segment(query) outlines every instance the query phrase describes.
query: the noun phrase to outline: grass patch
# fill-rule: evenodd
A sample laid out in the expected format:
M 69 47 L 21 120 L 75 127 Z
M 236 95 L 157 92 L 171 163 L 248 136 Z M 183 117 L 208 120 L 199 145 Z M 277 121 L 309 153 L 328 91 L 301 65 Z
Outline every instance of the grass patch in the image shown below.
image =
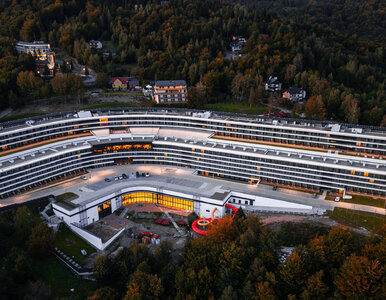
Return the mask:
M 5 122 L 12 121 L 20 119 L 29 118 L 42 115 L 44 115 L 47 113 L 26 113 L 22 114 L 6 117 L 0 119 L 0 122 Z
M 110 108 L 114 108 L 133 107 L 138 107 L 138 105 L 134 103 L 124 102 L 103 102 L 105 103 L 101 103 L 90 105 L 83 108 L 86 109 L 97 109 Z
M 92 253 L 97 252 L 94 248 L 70 230 L 67 226 L 62 223 L 60 226 L 58 231 L 56 235 L 56 247 L 70 257 L 79 264 L 83 266 L 86 257 Z M 80 253 L 81 249 L 85 249 L 88 255 L 84 256 Z
M 230 102 L 227 102 L 223 103 L 207 104 L 206 107 L 207 110 L 218 111 L 237 113 L 243 113 L 247 114 L 256 115 L 262 114 L 269 109 L 268 108 L 268 107 L 261 105 L 255 105 L 251 106 L 247 103 L 242 102 L 240 103 Z
M 382 226 L 385 222 L 385 218 L 384 216 L 367 212 L 358 211 L 347 209 L 335 207 L 333 211 L 328 211 L 329 217 L 335 220 L 344 224 L 347 223 L 347 224 L 359 227 L 363 227 L 369 230 L 377 232 L 382 228 Z
M 64 193 L 57 196 L 55 196 L 57 200 L 62 201 L 68 200 L 72 200 L 77 198 L 80 197 L 76 194 L 71 192 L 66 192 L 68 193 Z
M 70 271 L 71 270 L 55 257 L 43 260 L 33 260 L 33 271 L 36 278 L 46 283 L 50 288 L 52 299 L 70 298 L 71 299 L 87 299 L 87 297 L 92 295 L 97 286 L 96 282 L 83 279 Z M 74 292 L 69 291 L 74 287 Z
M 114 91 L 112 92 L 105 92 L 104 95 L 111 96 L 121 95 L 138 96 L 144 96 L 142 92 L 125 91 Z
M 348 199 L 340 200 L 343 202 L 352 203 L 356 204 L 372 206 L 381 208 L 385 208 L 385 200 L 383 199 L 374 198 L 366 196 L 354 195 L 352 195 L 352 199 Z

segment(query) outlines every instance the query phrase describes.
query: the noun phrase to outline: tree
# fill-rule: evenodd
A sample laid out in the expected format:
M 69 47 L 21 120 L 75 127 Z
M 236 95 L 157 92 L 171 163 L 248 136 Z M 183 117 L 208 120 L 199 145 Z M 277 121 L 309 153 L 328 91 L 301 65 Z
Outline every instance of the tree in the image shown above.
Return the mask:
M 212 223 L 207 231 L 206 237 L 215 241 L 218 243 L 222 243 L 235 240 L 237 237 L 236 229 L 230 216 L 226 216 L 220 220 L 217 221 Z
M 359 120 L 360 110 L 357 99 L 353 98 L 352 95 L 346 95 L 346 96 L 342 103 L 342 109 L 344 113 L 345 117 L 345 119 L 348 123 L 357 124 Z
M 195 87 L 190 87 L 187 94 L 188 102 L 187 104 L 189 108 L 201 109 L 205 108 L 205 106 L 207 102 L 207 97 L 205 88 L 200 81 Z
M 128 289 L 124 300 L 129 300 L 133 299 L 138 300 L 147 299 L 145 300 L 155 299 L 159 299 L 162 294 L 164 290 L 162 283 L 158 276 L 146 273 L 142 271 L 136 270 L 133 274 L 131 279 L 128 285 Z
M 302 289 L 306 282 L 307 277 L 306 266 L 304 261 L 300 254 L 296 251 L 293 251 L 290 256 L 286 259 L 285 263 L 281 266 L 280 271 L 280 275 L 283 281 L 286 285 L 287 292 L 293 294 L 298 294 Z
M 119 300 L 120 298 L 120 296 L 117 290 L 111 287 L 103 287 L 96 290 L 95 291 L 93 295 L 87 298 L 87 300 L 103 300 L 107 299 L 112 300 Z
M 110 78 L 106 73 L 100 72 L 96 74 L 96 86 L 99 88 L 107 89 L 110 85 Z
M 39 96 L 39 91 L 40 89 L 44 84 L 43 80 L 39 77 L 36 77 L 34 73 L 31 71 L 23 71 L 18 74 L 17 79 L 17 85 L 22 96 L 31 96 L 34 98 Z
M 329 290 L 327 285 L 323 282 L 323 278 L 324 274 L 323 270 L 321 270 L 308 278 L 307 281 L 306 285 L 304 288 L 304 290 L 301 295 L 301 299 L 308 300 L 320 300 L 327 299 L 328 293 Z
M 252 300 L 275 300 L 276 298 L 276 297 L 272 289 L 269 287 L 268 282 L 262 283 L 263 282 L 259 282 L 256 284 L 255 293 L 252 297 Z
M 83 92 L 83 83 L 79 76 L 70 73 L 66 73 L 59 77 L 58 73 L 51 81 L 52 89 L 55 94 L 61 96 L 80 96 Z
M 311 96 L 307 101 L 305 107 L 305 111 L 307 118 L 312 119 L 319 120 L 323 120 L 325 117 L 326 113 L 324 105 L 322 99 L 322 95 L 317 95 L 319 96 Z
M 341 294 L 347 297 L 354 297 L 358 299 L 367 299 L 376 295 L 380 292 L 383 284 L 381 279 L 384 274 L 384 270 L 378 259 L 370 260 L 366 257 L 353 254 L 345 260 L 334 283 Z
M 256 99 L 256 95 L 255 90 L 252 86 L 250 89 L 248 101 L 250 105 L 251 108 L 252 106 L 253 104 L 254 106 Z
M 106 284 L 112 284 L 112 285 L 117 283 L 117 279 L 120 275 L 119 268 L 118 269 L 114 260 L 106 256 L 98 256 L 94 263 L 93 267 L 96 279 L 101 283 Z
M 31 234 L 27 243 L 29 250 L 33 256 L 42 258 L 46 257 L 52 253 L 55 243 L 53 230 L 43 223 L 39 223 L 38 225 L 33 228 Z
M 17 237 L 21 242 L 25 242 L 28 238 L 34 225 L 37 223 L 37 218 L 32 213 L 26 206 L 22 206 L 17 209 L 14 218 L 13 217 L 14 225 Z

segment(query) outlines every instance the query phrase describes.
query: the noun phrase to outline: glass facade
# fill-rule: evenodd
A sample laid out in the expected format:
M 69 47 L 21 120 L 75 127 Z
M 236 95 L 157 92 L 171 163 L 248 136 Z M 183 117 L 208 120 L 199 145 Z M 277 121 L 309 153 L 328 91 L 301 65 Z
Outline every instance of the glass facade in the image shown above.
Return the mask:
M 157 205 L 178 210 L 193 211 L 193 201 L 179 198 L 161 194 L 148 192 L 136 192 L 128 194 L 122 196 L 122 206 L 127 205 L 133 203 L 153 203 Z

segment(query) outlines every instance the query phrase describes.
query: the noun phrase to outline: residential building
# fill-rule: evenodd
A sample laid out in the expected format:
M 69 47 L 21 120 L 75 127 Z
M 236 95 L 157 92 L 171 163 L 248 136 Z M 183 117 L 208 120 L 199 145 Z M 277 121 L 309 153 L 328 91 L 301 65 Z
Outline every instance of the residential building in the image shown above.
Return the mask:
M 300 88 L 295 87 L 291 87 L 283 93 L 283 98 L 285 98 L 291 101 L 292 102 L 296 102 L 303 101 L 306 97 L 306 91 Z
M 265 85 L 265 90 L 269 92 L 273 92 L 281 90 L 281 84 L 278 79 L 277 77 L 268 76 L 270 77 L 264 81 Z
M 127 90 L 127 85 L 128 81 L 126 77 L 113 77 L 112 80 L 112 88 L 115 90 Z
M 89 43 L 90 48 L 93 49 L 102 49 L 102 43 L 100 41 L 96 40 L 91 40 Z
M 46 43 L 42 41 L 26 42 L 19 41 L 15 44 L 15 48 L 18 53 L 22 53 L 31 54 L 35 59 L 36 63 L 36 67 L 37 73 L 43 74 L 45 67 L 49 68 L 48 69 L 50 74 L 53 74 L 53 70 L 55 66 L 55 62 L 54 58 L 55 54 L 51 49 L 50 44 Z
M 134 90 L 139 87 L 139 81 L 135 79 L 131 79 L 133 80 L 129 80 L 128 83 L 128 89 L 133 90 Z
M 187 85 L 185 80 L 163 80 L 161 81 L 156 81 L 154 87 L 154 94 L 153 98 L 156 103 L 159 104 L 186 103 L 187 99 Z
M 245 42 L 246 44 L 246 39 L 242 37 L 233 36 L 232 41 L 230 44 L 231 51 L 233 52 L 237 52 L 241 51 L 241 50 L 243 46 Z

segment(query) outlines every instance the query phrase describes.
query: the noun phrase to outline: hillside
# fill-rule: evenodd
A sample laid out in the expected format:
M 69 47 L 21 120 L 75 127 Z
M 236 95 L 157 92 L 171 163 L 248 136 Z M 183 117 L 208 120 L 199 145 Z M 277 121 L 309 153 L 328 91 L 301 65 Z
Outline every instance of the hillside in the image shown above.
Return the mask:
M 18 40 L 47 40 L 51 45 L 65 50 L 82 64 L 88 65 L 98 72 L 102 72 L 112 76 L 129 75 L 138 77 L 142 81 L 165 79 L 185 79 L 191 87 L 200 83 L 199 89 L 204 88 L 203 92 L 190 94 L 199 95 L 188 104 L 193 107 L 203 107 L 207 102 L 211 104 L 232 100 L 254 105 L 259 102 L 269 102 L 269 95 L 264 93 L 263 80 L 270 76 L 277 76 L 283 84 L 283 89 L 293 85 L 305 88 L 308 95 L 317 106 L 316 113 L 306 111 L 308 118 L 333 119 L 338 121 L 376 125 L 385 124 L 386 101 L 384 84 L 385 76 L 385 48 L 378 43 L 354 36 L 347 36 L 338 31 L 319 24 L 285 16 L 261 9 L 250 9 L 242 5 L 218 0 L 173 0 L 161 6 L 160 1 L 56 1 L 52 0 L 27 2 L 19 0 L 4 1 L 0 2 L 0 42 L 2 46 L 0 53 L 0 107 L 12 106 L 28 103 L 30 93 L 26 93 L 22 78 L 17 82 L 20 72 L 32 69 L 31 61 L 15 54 L 11 43 Z M 242 50 L 242 57 L 234 60 L 226 59 L 224 55 L 234 35 L 244 36 L 247 41 Z M 100 39 L 106 47 L 114 49 L 117 55 L 110 57 L 89 49 L 88 41 L 92 39 Z M 28 91 L 32 91 L 35 98 L 55 92 L 49 83 L 35 83 L 32 79 Z

